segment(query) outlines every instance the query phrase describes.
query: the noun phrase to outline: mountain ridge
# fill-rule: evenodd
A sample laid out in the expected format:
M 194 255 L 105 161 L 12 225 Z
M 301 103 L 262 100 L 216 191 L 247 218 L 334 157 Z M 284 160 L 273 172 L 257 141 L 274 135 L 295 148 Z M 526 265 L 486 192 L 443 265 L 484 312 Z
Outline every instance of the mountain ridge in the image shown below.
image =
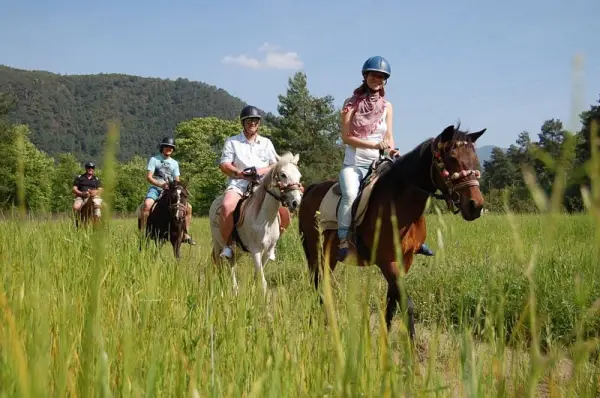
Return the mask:
M 115 119 L 120 122 L 121 130 L 118 159 L 125 162 L 135 155 L 147 156 L 155 150 L 161 138 L 171 134 L 178 123 L 196 117 L 212 116 L 224 119 L 234 119 L 247 103 L 223 89 L 203 82 L 189 80 L 185 78 L 169 79 L 131 75 L 120 73 L 74 74 L 62 74 L 41 70 L 29 70 L 0 65 L 0 91 L 12 95 L 16 101 L 16 105 L 9 115 L 11 122 L 28 124 L 31 132 L 30 139 L 40 149 L 53 156 L 59 153 L 71 152 L 81 160 L 98 157 L 102 154 L 108 122 Z

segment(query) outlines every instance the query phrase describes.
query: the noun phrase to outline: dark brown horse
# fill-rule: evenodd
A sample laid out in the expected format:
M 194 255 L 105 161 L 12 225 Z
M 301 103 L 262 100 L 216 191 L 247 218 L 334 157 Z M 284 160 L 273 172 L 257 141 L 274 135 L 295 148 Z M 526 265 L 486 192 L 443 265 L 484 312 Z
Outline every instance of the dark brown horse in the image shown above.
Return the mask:
M 99 221 L 101 216 L 101 204 L 96 204 L 95 201 L 97 201 L 97 196 L 90 192 L 90 196 L 87 197 L 79 210 L 75 214 L 75 224 L 78 229 L 81 226 L 85 226 L 91 221 L 92 225 L 96 225 Z
M 388 282 L 386 324 L 388 331 L 401 296 L 398 281 L 400 273 L 399 263 L 403 263 L 404 271 L 408 272 L 414 256 L 426 238 L 426 227 L 424 215 L 427 200 L 431 196 L 445 200 L 448 206 L 455 214 L 459 212 L 465 220 L 472 221 L 480 216 L 484 200 L 479 188 L 478 160 L 474 146 L 475 141 L 484 133 L 486 129 L 473 133 L 459 131 L 459 127 L 449 126 L 437 137 L 428 139 L 395 161 L 387 158 L 373 172 L 378 178 L 374 180 L 362 222 L 357 226 L 351 227 L 349 237 L 354 246 L 351 250 L 360 266 L 370 266 L 372 258 Z M 339 187 L 337 196 L 327 195 L 328 211 L 323 211 L 322 201 L 337 181 L 331 180 L 310 185 L 305 191 L 299 211 L 299 228 L 304 251 L 308 262 L 309 270 L 313 273 L 315 288 L 318 288 L 320 274 L 325 263 L 333 271 L 337 263 L 336 250 L 339 243 L 335 222 L 336 204 L 339 200 Z M 414 319 L 412 298 L 406 297 L 410 338 L 414 339 Z M 317 212 L 330 214 L 329 223 L 323 229 L 323 242 L 321 247 L 318 224 L 323 221 L 316 218 Z M 378 217 L 381 223 L 378 242 L 374 241 Z M 353 207 L 353 221 L 356 208 L 360 196 Z M 400 242 L 399 256 L 395 242 Z M 397 223 L 394 227 L 392 217 Z M 435 193 L 439 190 L 441 195 Z
M 175 257 L 180 259 L 180 248 L 186 232 L 185 221 L 188 205 L 189 192 L 186 185 L 178 181 L 169 181 L 169 188 L 164 190 L 151 209 L 146 222 L 145 237 L 153 240 L 160 246 L 169 240 L 172 244 Z M 138 217 L 138 229 L 141 229 L 141 221 Z

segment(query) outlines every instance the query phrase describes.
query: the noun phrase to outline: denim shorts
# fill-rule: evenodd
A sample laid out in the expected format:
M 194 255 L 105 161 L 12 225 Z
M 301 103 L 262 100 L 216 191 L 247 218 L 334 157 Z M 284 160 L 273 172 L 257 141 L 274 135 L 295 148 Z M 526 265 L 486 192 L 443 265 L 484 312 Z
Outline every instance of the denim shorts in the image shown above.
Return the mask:
M 155 201 L 159 198 L 160 194 L 162 191 L 162 189 L 157 187 L 153 185 L 149 188 L 146 195 L 146 199 L 151 199 Z

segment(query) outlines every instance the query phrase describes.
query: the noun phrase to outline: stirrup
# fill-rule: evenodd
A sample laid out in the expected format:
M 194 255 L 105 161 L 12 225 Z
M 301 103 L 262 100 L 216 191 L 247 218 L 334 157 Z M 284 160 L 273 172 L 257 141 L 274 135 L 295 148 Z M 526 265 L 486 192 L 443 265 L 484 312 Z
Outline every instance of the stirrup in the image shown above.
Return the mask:
M 337 261 L 341 262 L 345 260 L 345 259 L 349 253 L 349 243 L 347 239 L 342 239 L 344 240 L 341 240 L 338 246 L 337 257 Z

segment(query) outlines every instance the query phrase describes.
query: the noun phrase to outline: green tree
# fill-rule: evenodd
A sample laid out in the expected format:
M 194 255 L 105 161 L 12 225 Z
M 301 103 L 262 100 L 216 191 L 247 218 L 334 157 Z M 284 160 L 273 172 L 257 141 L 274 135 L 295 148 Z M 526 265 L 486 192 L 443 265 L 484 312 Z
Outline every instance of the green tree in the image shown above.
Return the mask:
M 24 172 L 24 178 L 23 183 L 26 209 L 35 212 L 42 212 L 50 210 L 51 192 L 51 173 L 54 167 L 52 159 L 33 145 L 29 139 L 29 131 L 26 125 L 20 125 L 0 130 L 0 177 L 0 204 L 5 209 L 18 205 L 18 190 L 17 180 L 19 164 L 23 164 Z
M 482 177 L 482 186 L 485 192 L 488 192 L 493 189 L 499 190 L 504 188 L 511 187 L 515 178 L 516 170 L 515 166 L 507 154 L 503 149 L 494 146 L 489 161 L 484 161 Z
M 274 125 L 274 144 L 278 152 L 290 151 L 300 155 L 299 167 L 303 175 L 303 180 L 306 185 L 321 180 L 337 177 L 343 158 L 343 149 L 340 138 L 339 115 L 334 106 L 332 96 L 316 97 L 311 95 L 307 86 L 307 75 L 302 72 L 298 72 L 289 79 L 286 95 L 279 95 L 278 117 L 270 117 L 269 121 Z
M 578 164 L 584 164 L 590 159 L 591 137 L 592 122 L 595 120 L 600 126 L 600 98 L 599 98 L 596 105 L 592 105 L 588 111 L 583 112 L 580 116 L 582 127 L 579 133 L 578 132 L 579 140 L 577 151 L 577 156 Z
M 147 161 L 140 156 L 134 156 L 129 162 L 117 165 L 117 170 L 115 186 L 115 199 L 114 210 L 119 213 L 133 213 L 143 201 L 148 188 L 148 184 L 145 178 Z
M 516 187 L 524 188 L 525 186 L 522 169 L 526 164 L 531 166 L 534 164 L 534 160 L 530 151 L 532 143 L 528 132 L 522 131 L 518 137 L 515 144 L 510 145 L 506 152 L 507 155 L 514 168 L 514 173 L 513 180 L 511 184 Z
M 51 210 L 54 212 L 59 212 L 70 211 L 74 197 L 72 189 L 74 179 L 77 175 L 82 173 L 81 166 L 76 157 L 71 153 L 63 153 L 58 156 L 55 167 L 52 172 L 52 198 Z
M 600 99 L 597 101 L 598 105 L 592 105 L 589 110 L 581 113 L 580 118 L 582 125 L 581 129 L 577 134 L 576 158 L 574 162 L 577 171 L 571 177 L 571 186 L 567 189 L 565 201 L 568 211 L 584 211 L 584 206 L 581 194 L 581 186 L 585 186 L 589 187 L 591 181 L 590 177 L 594 171 L 590 168 L 591 148 L 591 141 L 592 125 L 594 120 L 600 127 Z

